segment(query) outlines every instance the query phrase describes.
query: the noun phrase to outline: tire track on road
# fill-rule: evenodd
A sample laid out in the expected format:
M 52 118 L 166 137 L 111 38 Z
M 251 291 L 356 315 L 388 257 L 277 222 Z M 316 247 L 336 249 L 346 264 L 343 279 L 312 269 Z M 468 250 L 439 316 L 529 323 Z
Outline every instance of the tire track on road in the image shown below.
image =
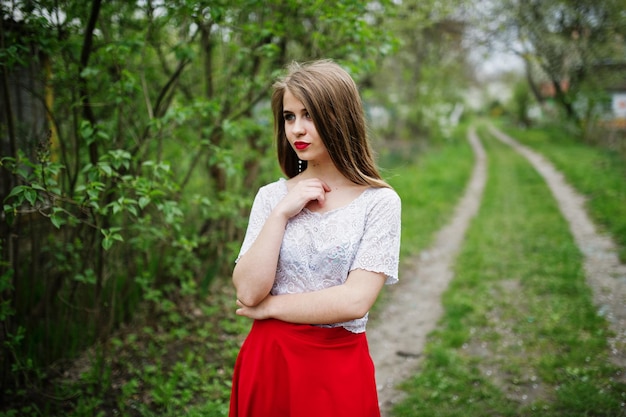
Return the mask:
M 396 388 L 397 384 L 409 378 L 416 373 L 428 334 L 436 328 L 437 323 L 443 312 L 441 297 L 453 276 L 452 265 L 461 245 L 470 222 L 478 211 L 487 179 L 487 164 L 486 153 L 473 127 L 468 130 L 468 140 L 476 157 L 472 174 L 463 196 L 457 205 L 450 223 L 438 232 L 433 245 L 421 254 L 409 270 L 403 270 L 403 277 L 398 285 L 390 291 L 391 295 L 376 320 L 368 330 L 368 340 L 371 354 L 375 364 L 379 399 L 382 415 L 386 417 L 394 404 L 402 400 L 404 393 Z

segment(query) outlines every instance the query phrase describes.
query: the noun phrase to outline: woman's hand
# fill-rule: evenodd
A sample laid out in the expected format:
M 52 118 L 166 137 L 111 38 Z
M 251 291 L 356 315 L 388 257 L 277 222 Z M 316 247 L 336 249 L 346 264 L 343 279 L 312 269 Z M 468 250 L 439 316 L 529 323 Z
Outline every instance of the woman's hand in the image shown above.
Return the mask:
M 298 214 L 308 204 L 312 201 L 317 201 L 322 207 L 325 203 L 325 197 L 330 188 L 326 183 L 318 179 L 303 179 L 293 185 L 285 197 L 279 202 L 266 219 L 262 229 L 250 249 L 240 258 L 233 271 L 233 280 L 237 293 L 237 297 L 246 304 L 242 306 L 244 315 L 254 318 L 260 313 L 256 310 L 248 313 L 247 306 L 256 306 L 263 302 L 269 293 L 275 280 L 279 254 L 286 226 L 290 218 Z
M 311 179 L 304 179 L 295 184 L 293 187 L 283 199 L 276 207 L 275 210 L 280 213 L 288 219 L 296 215 L 308 204 L 313 201 L 316 201 L 323 208 L 325 201 L 325 194 L 331 191 L 330 187 L 323 181 L 316 178 Z
M 324 324 L 345 322 L 363 317 L 369 310 L 374 303 L 387 278 L 383 274 L 360 269 L 356 269 L 350 272 L 345 283 L 315 291 L 300 293 L 277 295 L 268 295 L 254 307 L 246 306 L 238 299 L 236 314 L 258 320 L 263 320 L 272 318 L 292 323 L 309 324 Z
M 242 316 L 257 320 L 263 320 L 267 319 L 272 318 L 269 312 L 268 306 L 274 296 L 270 296 L 266 297 L 262 302 L 253 307 L 245 306 L 238 298 L 236 301 L 237 306 L 240 307 L 236 310 L 236 314 Z

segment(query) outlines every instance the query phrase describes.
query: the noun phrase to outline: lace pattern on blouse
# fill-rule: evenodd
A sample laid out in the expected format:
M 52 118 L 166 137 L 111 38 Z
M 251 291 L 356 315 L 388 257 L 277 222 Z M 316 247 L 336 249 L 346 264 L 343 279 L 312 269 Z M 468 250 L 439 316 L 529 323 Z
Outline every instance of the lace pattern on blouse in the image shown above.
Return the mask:
M 306 208 L 288 221 L 280 251 L 275 281 L 270 294 L 277 295 L 315 291 L 344 283 L 350 271 L 360 269 L 385 274 L 387 284 L 395 284 L 398 280 L 401 202 L 397 194 L 391 188 L 368 188 L 349 204 L 324 213 L 312 212 Z M 238 259 L 251 247 L 272 210 L 288 192 L 285 179 L 281 179 L 260 188 L 254 200 L 247 230 Z M 368 314 L 361 318 L 345 322 L 320 326 L 333 327 L 341 326 L 355 333 L 365 332 Z

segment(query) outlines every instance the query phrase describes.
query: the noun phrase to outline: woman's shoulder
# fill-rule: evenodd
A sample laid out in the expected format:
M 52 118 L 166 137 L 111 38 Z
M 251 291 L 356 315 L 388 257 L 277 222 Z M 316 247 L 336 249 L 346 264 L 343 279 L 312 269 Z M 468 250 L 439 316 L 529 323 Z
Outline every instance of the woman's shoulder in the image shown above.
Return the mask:
M 373 187 L 368 189 L 369 194 L 371 199 L 376 202 L 385 202 L 389 204 L 400 204 L 401 202 L 400 197 L 394 189 L 390 187 Z
M 259 188 L 258 195 L 263 196 L 267 198 L 276 197 L 281 197 L 285 195 L 287 191 L 286 180 L 282 177 L 277 180 L 273 182 L 265 184 Z

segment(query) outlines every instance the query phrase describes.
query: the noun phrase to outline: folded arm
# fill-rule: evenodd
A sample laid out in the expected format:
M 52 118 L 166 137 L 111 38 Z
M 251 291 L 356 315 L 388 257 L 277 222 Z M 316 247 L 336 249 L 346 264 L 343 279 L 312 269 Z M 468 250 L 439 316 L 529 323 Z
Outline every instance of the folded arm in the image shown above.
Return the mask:
M 343 322 L 363 317 L 373 305 L 385 282 L 385 274 L 372 272 L 360 269 L 356 269 L 350 272 L 344 284 L 313 292 L 273 296 L 268 296 L 255 306 L 247 306 L 240 298 L 237 302 L 239 307 L 235 313 L 254 319 L 264 319 L 273 318 L 293 323 L 312 324 L 326 324 Z
M 275 279 L 277 262 L 286 224 L 287 218 L 273 212 L 266 221 L 255 243 L 238 262 L 234 269 L 232 278 L 237 294 L 237 298 L 247 305 L 256 305 L 268 296 Z

